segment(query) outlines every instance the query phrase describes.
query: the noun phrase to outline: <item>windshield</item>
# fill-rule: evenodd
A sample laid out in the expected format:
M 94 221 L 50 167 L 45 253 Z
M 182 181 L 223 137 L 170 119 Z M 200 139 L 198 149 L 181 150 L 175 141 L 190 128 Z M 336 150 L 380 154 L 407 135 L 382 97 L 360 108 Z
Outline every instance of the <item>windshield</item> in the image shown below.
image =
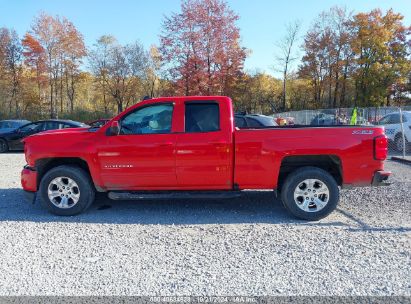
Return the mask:
M 265 116 L 254 116 L 256 117 L 251 117 L 259 121 L 265 126 L 277 126 L 277 125 L 274 120 L 273 117 Z

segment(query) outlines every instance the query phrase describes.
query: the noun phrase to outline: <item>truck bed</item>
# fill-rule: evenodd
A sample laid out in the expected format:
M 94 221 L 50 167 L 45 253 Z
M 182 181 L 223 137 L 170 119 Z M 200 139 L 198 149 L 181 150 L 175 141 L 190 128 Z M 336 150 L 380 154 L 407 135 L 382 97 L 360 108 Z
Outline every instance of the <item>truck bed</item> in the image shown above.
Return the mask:
M 374 159 L 373 152 L 374 138 L 383 134 L 383 128 L 379 127 L 351 126 L 342 126 L 302 126 L 272 127 L 253 129 L 243 129 L 234 131 L 235 152 L 235 182 L 243 189 L 270 188 L 274 189 L 278 187 L 278 177 L 272 172 L 279 172 L 284 160 L 302 162 L 307 159 L 324 155 L 333 156 L 331 161 L 338 162 L 341 168 L 342 185 L 347 186 L 352 184 L 359 185 L 370 185 L 374 171 L 383 170 L 383 163 Z M 350 168 L 350 170 L 343 170 L 343 168 Z

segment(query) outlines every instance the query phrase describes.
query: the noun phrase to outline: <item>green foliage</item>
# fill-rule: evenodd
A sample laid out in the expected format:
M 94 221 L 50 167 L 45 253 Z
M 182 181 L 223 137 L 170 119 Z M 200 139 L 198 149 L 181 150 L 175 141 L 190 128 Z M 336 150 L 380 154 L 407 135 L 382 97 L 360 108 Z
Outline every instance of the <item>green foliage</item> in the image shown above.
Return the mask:
M 96 111 L 85 109 L 78 108 L 73 111 L 73 113 L 65 113 L 61 116 L 58 117 L 61 119 L 69 119 L 82 122 L 88 122 L 99 119 L 104 118 L 111 118 L 115 116 L 115 114 L 113 113 L 106 114 L 104 111 Z

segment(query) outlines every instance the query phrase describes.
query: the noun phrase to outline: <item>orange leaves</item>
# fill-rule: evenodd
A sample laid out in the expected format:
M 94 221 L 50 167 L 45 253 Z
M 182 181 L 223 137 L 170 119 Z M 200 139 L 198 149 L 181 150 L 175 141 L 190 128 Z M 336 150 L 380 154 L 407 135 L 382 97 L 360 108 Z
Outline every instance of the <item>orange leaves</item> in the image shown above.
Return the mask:
M 226 2 L 221 0 L 187 0 L 182 2 L 181 13 L 175 13 L 163 21 L 163 33 L 160 37 L 161 41 L 160 51 L 167 69 L 177 85 L 178 94 L 194 95 L 207 94 L 225 94 L 242 70 L 247 51 L 239 45 L 240 31 L 234 22 L 239 18 L 228 6 Z
M 25 58 L 25 63 L 33 69 L 38 70 L 39 73 L 43 73 L 46 72 L 46 64 L 45 66 L 46 55 L 43 47 L 41 46 L 39 41 L 27 32 L 22 40 L 23 50 L 23 54 Z

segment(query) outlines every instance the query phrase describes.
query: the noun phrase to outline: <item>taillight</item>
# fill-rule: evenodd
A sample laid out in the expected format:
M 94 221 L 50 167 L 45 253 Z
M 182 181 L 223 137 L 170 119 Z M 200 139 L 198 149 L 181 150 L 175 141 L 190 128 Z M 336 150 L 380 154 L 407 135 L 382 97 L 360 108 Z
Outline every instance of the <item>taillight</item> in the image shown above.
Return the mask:
M 386 136 L 384 135 L 380 135 L 382 136 L 375 137 L 374 140 L 374 158 L 377 160 L 384 160 L 387 158 L 388 150 L 388 140 Z

